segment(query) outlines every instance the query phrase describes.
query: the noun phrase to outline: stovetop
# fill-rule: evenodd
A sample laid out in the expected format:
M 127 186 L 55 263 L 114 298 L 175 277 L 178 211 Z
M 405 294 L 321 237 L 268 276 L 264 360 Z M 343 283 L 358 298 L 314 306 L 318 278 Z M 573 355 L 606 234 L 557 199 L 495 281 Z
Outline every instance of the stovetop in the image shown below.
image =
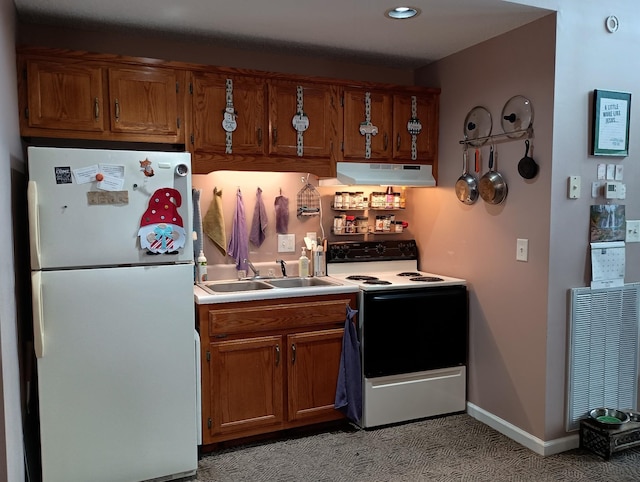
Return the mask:
M 327 275 L 332 277 L 342 282 L 357 284 L 362 291 L 413 288 L 426 288 L 440 286 L 466 284 L 465 280 L 444 275 L 422 271 L 418 270 L 418 249 L 415 240 L 389 241 L 342 242 L 329 244 L 327 256 Z

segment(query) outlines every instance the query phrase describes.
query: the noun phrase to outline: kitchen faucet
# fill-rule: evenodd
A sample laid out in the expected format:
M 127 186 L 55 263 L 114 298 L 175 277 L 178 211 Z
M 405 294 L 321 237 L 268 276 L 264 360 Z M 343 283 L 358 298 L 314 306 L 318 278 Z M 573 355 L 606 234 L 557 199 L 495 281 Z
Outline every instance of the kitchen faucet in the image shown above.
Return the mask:
M 254 275 L 253 277 L 256 278 L 260 276 L 260 271 L 256 269 L 254 265 L 251 262 L 251 261 L 245 258 L 244 261 L 244 262 L 248 264 L 249 268 L 250 268 Z
M 284 260 L 283 259 L 279 259 L 275 261 L 279 263 L 280 263 L 281 270 L 283 277 L 287 277 L 286 268 L 286 264 Z

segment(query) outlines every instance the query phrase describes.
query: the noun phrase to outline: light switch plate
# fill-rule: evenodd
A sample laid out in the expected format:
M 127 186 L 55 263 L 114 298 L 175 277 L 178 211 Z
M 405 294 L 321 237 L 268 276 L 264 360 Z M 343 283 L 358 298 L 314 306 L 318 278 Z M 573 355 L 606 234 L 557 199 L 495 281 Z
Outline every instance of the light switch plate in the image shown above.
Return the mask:
M 517 245 L 516 260 L 519 261 L 528 261 L 528 239 L 517 239 Z
M 580 176 L 570 176 L 568 180 L 568 199 L 577 199 L 580 197 L 581 181 Z
M 278 234 L 278 253 L 289 252 L 295 252 L 295 234 Z
M 626 231 L 625 242 L 629 243 L 632 242 L 640 242 L 640 220 L 626 220 Z

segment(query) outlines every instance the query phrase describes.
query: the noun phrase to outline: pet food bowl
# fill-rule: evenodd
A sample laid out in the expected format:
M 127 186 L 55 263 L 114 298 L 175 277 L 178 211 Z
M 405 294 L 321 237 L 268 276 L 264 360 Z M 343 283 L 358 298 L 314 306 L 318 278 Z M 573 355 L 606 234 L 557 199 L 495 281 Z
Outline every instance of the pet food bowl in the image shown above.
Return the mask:
M 619 428 L 625 423 L 629 422 L 630 418 L 628 414 L 620 410 L 608 408 L 596 408 L 589 412 L 590 418 L 603 426 L 609 428 Z

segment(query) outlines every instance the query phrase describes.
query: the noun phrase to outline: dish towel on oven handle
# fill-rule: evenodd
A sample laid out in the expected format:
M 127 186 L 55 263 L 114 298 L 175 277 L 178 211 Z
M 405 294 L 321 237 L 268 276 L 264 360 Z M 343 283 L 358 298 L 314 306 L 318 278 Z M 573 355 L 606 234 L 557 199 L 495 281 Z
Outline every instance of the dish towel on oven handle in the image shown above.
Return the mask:
M 335 408 L 339 410 L 346 415 L 349 420 L 357 423 L 362 418 L 362 375 L 360 357 L 360 345 L 357 335 L 355 324 L 351 319 L 356 315 L 358 311 L 350 308 L 347 304 L 347 313 L 344 330 L 341 358 L 336 391 L 335 404 Z

